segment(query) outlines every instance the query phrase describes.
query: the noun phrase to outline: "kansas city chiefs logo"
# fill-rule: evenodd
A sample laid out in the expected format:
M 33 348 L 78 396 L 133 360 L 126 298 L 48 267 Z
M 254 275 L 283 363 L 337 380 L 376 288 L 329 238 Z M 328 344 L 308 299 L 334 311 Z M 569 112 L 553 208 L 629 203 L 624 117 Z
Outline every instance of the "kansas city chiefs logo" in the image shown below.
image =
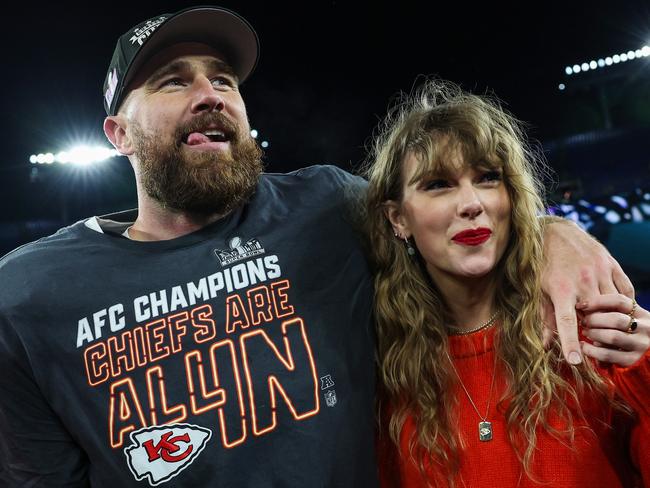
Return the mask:
M 156 426 L 140 429 L 130 434 L 131 444 L 124 449 L 130 470 L 138 481 L 146 478 L 152 487 L 170 480 L 190 465 L 202 451 L 213 433 L 209 429 L 189 424 L 170 424 L 162 426 Z

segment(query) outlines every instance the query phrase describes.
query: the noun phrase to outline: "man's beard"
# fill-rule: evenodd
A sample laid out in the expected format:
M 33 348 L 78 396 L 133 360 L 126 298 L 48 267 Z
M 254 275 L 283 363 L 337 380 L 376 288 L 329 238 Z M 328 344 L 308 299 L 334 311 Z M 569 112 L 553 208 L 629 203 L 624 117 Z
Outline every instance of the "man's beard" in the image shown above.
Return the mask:
M 140 183 L 148 195 L 170 210 L 202 215 L 226 215 L 235 208 L 247 202 L 254 192 L 263 167 L 261 160 L 262 152 L 256 142 L 248 133 L 244 134 L 233 122 L 221 113 L 214 112 L 201 114 L 188 123 L 179 127 L 174 136 L 173 143 L 164 145 L 156 136 L 148 134 L 137 124 L 132 125 L 135 150 L 139 163 L 139 173 Z M 224 131 L 230 143 L 231 153 L 183 149 L 183 139 L 190 133 L 204 130 L 211 125 L 215 125 Z

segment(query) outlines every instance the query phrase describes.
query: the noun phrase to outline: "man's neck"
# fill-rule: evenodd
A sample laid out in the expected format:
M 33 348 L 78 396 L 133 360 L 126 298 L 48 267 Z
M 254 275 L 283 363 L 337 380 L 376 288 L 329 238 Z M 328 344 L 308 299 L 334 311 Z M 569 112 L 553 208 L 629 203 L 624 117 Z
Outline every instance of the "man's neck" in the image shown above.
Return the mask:
M 192 233 L 222 218 L 224 215 L 215 213 L 206 215 L 172 210 L 162 207 L 159 203 L 147 198 L 139 198 L 138 216 L 132 227 L 128 229 L 129 238 L 138 241 L 157 241 L 168 240 Z

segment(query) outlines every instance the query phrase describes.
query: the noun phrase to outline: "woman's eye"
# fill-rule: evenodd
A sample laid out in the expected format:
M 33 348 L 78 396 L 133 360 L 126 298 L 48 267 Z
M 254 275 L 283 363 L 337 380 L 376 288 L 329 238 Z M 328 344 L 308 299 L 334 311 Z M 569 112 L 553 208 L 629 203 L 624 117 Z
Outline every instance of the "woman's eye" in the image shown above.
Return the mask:
M 502 179 L 502 175 L 500 171 L 488 171 L 483 174 L 480 179 L 481 182 L 488 182 L 488 183 L 492 182 L 501 181 Z
M 426 191 L 447 188 L 450 186 L 448 181 L 443 179 L 433 179 L 423 183 L 422 188 Z

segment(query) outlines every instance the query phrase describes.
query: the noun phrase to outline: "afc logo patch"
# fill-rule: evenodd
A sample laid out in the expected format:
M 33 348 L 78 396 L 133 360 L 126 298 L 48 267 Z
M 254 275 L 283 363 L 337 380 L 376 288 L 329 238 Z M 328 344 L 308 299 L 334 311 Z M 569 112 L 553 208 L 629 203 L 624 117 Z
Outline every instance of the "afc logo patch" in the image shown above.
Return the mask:
M 331 377 L 332 376 L 328 374 L 320 378 L 321 382 L 321 390 L 325 390 L 329 388 L 331 388 L 336 385 L 335 384 Z
M 205 447 L 212 434 L 210 430 L 199 426 L 188 424 L 168 424 L 168 425 L 148 427 L 130 433 L 131 444 L 124 449 L 129 468 L 138 481 L 145 479 L 153 486 L 166 482 L 177 475 L 192 463 Z

